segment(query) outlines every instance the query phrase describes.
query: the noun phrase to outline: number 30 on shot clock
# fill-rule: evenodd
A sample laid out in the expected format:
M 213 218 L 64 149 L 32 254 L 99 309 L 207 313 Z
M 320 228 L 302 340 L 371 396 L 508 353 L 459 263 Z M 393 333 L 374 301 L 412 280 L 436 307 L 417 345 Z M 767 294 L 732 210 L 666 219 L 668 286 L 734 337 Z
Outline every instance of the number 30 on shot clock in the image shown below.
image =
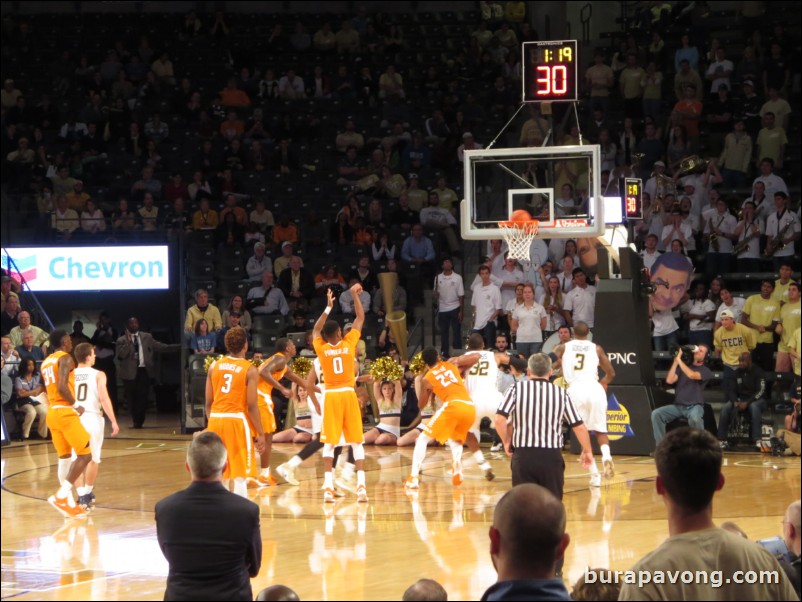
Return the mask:
M 577 65 L 578 61 L 576 40 L 529 42 L 523 44 L 524 67 L 523 80 L 523 102 L 529 102 L 559 101 L 568 102 L 577 101 Z

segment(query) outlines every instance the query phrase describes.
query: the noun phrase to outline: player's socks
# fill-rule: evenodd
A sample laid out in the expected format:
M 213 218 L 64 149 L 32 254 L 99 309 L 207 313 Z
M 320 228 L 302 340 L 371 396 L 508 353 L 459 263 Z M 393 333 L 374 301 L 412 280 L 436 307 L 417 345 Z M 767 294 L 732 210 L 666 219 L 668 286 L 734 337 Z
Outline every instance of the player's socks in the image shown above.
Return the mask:
M 431 439 L 431 438 L 422 433 L 416 441 L 413 453 L 413 460 L 411 470 L 411 476 L 415 477 L 419 476 L 420 469 L 425 458 L 428 443 Z
M 86 486 L 78 486 L 80 487 L 76 487 L 76 491 L 79 497 L 80 498 L 84 496 L 87 492 L 87 490 Z
M 72 463 L 72 458 L 67 458 L 65 459 L 58 459 L 58 465 L 57 472 L 58 476 L 59 484 L 63 484 L 66 480 Z
M 73 487 L 72 483 L 68 481 L 64 480 L 59 489 L 56 495 L 56 498 L 67 499 L 70 506 L 74 506 L 75 504 L 72 493 Z
M 329 489 L 333 490 L 334 488 L 333 471 L 326 471 L 324 474 L 324 489 Z
M 268 465 L 267 467 L 263 467 L 260 471 L 260 475 L 264 477 L 269 477 L 270 475 L 270 466 Z
M 84 490 L 85 488 L 85 494 L 91 494 L 93 491 L 93 485 L 85 485 Z
M 482 451 L 480 450 L 473 453 L 472 456 L 477 463 L 484 472 L 491 469 L 489 462 L 485 458 Z
M 603 462 L 605 460 L 611 460 L 612 458 L 610 446 L 606 444 L 602 444 L 604 445 L 600 445 L 600 449 Z
M 300 465 L 303 461 L 299 454 L 291 458 L 287 463 L 287 465 L 291 468 L 295 468 Z
M 357 487 L 361 487 L 360 486 L 364 487 L 366 485 L 365 478 L 365 472 L 364 470 L 360 470 L 356 472 L 357 478 Z

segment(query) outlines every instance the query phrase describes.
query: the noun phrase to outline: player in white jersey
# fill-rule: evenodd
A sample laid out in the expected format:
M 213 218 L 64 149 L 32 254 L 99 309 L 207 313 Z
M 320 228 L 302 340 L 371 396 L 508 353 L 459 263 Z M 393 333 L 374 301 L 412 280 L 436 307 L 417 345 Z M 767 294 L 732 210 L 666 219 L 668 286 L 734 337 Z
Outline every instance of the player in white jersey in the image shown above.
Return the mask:
M 508 364 L 511 357 L 507 354 L 484 350 L 484 341 L 482 335 L 474 332 L 468 339 L 468 353 L 448 360 L 462 370 L 466 388 L 470 395 L 476 409 L 476 418 L 466 439 L 466 445 L 484 473 L 487 480 L 494 480 L 494 475 L 490 465 L 484 457 L 479 444 L 481 438 L 480 425 L 484 417 L 492 419 L 496 414 L 503 398 L 496 385 L 499 379 L 499 364 Z
M 568 392 L 589 431 L 593 431 L 601 451 L 605 478 L 614 477 L 614 466 L 607 433 L 607 398 L 606 389 L 615 376 L 615 372 L 606 354 L 601 346 L 587 340 L 589 328 L 585 322 L 577 322 L 574 326 L 574 340 L 563 343 L 554 348 L 554 353 L 560 358 L 563 377 L 568 386 Z M 591 478 L 590 483 L 591 487 L 601 486 L 601 476 L 595 462 L 590 467 Z M 600 366 L 605 376 L 599 381 L 598 370 Z
M 106 385 L 107 379 L 105 373 L 93 368 L 96 358 L 94 346 L 88 343 L 81 343 L 75 347 L 74 352 L 78 365 L 74 372 L 74 388 L 76 405 L 85 408 L 80 417 L 81 422 L 90 436 L 91 461 L 77 482 L 78 504 L 86 508 L 90 507 L 95 501 L 94 488 L 101 460 L 101 450 L 104 439 L 105 426 L 104 413 L 109 417 L 112 427 L 111 436 L 116 436 L 120 431 Z

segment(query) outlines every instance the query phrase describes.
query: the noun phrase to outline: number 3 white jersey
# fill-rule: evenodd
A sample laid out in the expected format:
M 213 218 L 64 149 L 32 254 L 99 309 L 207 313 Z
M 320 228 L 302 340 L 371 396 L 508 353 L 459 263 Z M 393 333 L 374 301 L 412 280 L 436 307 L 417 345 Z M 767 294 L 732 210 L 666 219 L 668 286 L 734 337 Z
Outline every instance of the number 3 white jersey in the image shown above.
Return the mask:
M 101 411 L 99 393 L 97 385 L 97 378 L 98 370 L 90 367 L 84 368 L 76 368 L 74 371 L 75 382 L 74 383 L 74 391 L 77 404 L 85 408 L 85 413 L 101 415 Z
M 584 340 L 573 340 L 564 344 L 564 350 L 561 363 L 563 377 L 569 385 L 578 381 L 598 381 L 598 374 L 599 362 L 596 344 L 590 341 Z
M 483 396 L 492 395 L 497 391 L 497 384 L 499 373 L 498 367 L 494 352 L 484 350 L 482 351 L 470 351 L 468 355 L 478 353 L 481 357 L 470 369 L 464 376 L 464 381 L 467 389 L 470 394 L 473 401 L 475 402 Z

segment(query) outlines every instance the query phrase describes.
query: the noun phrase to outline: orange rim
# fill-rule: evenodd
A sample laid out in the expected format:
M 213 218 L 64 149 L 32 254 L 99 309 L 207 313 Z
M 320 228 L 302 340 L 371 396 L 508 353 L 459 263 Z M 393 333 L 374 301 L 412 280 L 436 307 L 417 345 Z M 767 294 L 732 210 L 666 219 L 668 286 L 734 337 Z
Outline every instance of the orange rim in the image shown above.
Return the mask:
M 539 220 L 527 220 L 523 221 L 502 221 L 498 222 L 499 227 L 506 228 L 514 228 L 518 229 L 523 230 L 529 233 L 537 233 L 538 231 Z

